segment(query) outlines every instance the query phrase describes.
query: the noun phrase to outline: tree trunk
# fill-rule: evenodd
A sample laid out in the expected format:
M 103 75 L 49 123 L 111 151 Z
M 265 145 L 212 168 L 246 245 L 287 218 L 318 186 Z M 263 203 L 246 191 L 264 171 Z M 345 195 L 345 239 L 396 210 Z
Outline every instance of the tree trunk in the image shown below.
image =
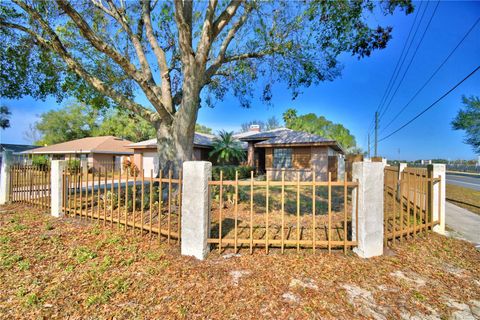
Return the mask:
M 164 177 L 171 169 L 175 177 L 185 161 L 193 160 L 193 145 L 195 130 L 195 126 L 200 100 L 200 87 L 198 77 L 193 76 L 191 80 L 187 80 L 183 85 L 183 92 L 182 101 L 179 109 L 176 113 L 172 123 L 168 124 L 161 122 L 156 126 L 157 136 L 157 150 L 159 158 L 159 169 Z

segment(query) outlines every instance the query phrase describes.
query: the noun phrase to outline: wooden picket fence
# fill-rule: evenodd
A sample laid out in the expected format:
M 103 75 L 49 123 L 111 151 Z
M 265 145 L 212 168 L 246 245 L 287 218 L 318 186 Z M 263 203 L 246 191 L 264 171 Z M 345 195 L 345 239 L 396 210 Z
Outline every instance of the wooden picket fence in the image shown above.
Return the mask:
M 50 167 L 47 165 L 33 165 L 22 163 L 15 163 L 10 167 L 9 198 L 11 202 L 30 204 L 40 208 L 48 209 L 51 205 L 51 189 L 50 178 L 51 180 Z
M 353 190 L 358 187 L 358 182 L 348 181 L 333 181 L 330 173 L 327 181 L 317 181 L 314 174 L 312 180 L 308 181 L 301 180 L 299 173 L 295 181 L 286 181 L 284 171 L 280 181 L 270 181 L 267 176 L 265 181 L 256 180 L 252 172 L 249 179 L 240 180 L 237 171 L 234 180 L 224 180 L 222 171 L 219 180 L 209 182 L 209 191 L 212 199 L 209 243 L 215 245 L 220 253 L 226 248 L 231 248 L 236 252 L 243 248 L 253 254 L 254 248 L 262 248 L 267 254 L 271 248 L 279 248 L 282 253 L 288 248 L 296 248 L 297 252 L 302 249 L 311 248 L 313 252 L 321 248 L 331 251 L 339 248 L 346 252 L 349 247 L 356 246 L 358 239 L 352 239 L 352 215 L 357 216 L 354 221 L 358 221 L 358 207 L 353 208 L 354 195 Z
M 86 170 L 82 168 L 66 169 L 63 174 L 63 208 L 67 215 L 81 219 L 101 222 L 103 226 L 122 228 L 125 232 L 129 231 L 135 233 L 148 234 L 165 240 L 169 243 L 174 240 L 178 244 L 180 240 L 181 216 L 181 196 L 182 174 L 180 170 L 176 175 L 170 170 L 165 176 L 154 177 L 153 171 L 148 172 L 140 171 L 123 170 L 112 165 L 99 167 L 94 170 Z
M 431 174 L 431 172 L 424 168 L 406 168 L 399 174 L 399 167 L 395 166 L 386 166 L 384 178 L 384 241 L 385 245 L 393 245 L 398 241 L 402 242 L 405 239 L 414 238 L 420 233 L 425 234 L 441 221 L 433 219 L 433 188 L 436 183 L 441 184 L 442 182 L 440 177 L 435 178 Z M 438 199 L 439 203 L 437 208 L 440 208 L 441 195 L 439 194 Z M 438 190 L 441 190 L 440 184 Z

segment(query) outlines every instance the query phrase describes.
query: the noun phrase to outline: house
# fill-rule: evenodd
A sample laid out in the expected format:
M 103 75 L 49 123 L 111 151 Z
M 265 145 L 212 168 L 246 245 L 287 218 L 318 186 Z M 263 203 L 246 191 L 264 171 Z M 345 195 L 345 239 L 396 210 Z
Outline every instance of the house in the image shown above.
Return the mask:
M 344 156 L 345 152 L 338 142 L 321 137 L 317 135 L 293 130 L 285 128 L 280 128 L 268 131 L 260 132 L 259 128 L 255 127 L 247 133 L 237 136 L 239 140 L 248 143 L 248 165 L 254 166 L 258 172 L 265 172 L 271 180 L 281 180 L 282 171 L 285 171 L 285 179 L 290 180 L 295 180 L 299 172 L 301 180 L 311 179 L 314 171 L 318 180 L 326 181 L 328 178 L 328 172 L 332 172 L 332 180 L 343 179 L 344 167 Z
M 18 158 L 22 156 L 22 152 L 36 148 L 38 148 L 38 146 L 31 145 L 13 144 L 9 144 L 1 143 L 0 146 L 0 166 L 2 162 L 2 157 L 3 151 L 11 151 L 14 158 Z
M 155 174 L 158 170 L 157 142 L 157 138 L 148 140 L 128 145 L 128 147 L 132 149 L 134 153 L 134 162 L 139 170 L 144 170 L 145 176 L 149 177 L 152 169 Z M 209 154 L 212 149 L 214 135 L 201 133 L 196 132 L 194 136 L 193 160 L 201 161 L 207 161 L 211 160 Z
M 328 172 L 332 172 L 332 181 L 343 179 L 345 165 L 343 148 L 335 141 L 326 139 L 317 135 L 284 128 L 280 128 L 262 132 L 259 126 L 252 125 L 249 131 L 235 134 L 234 138 L 242 142 L 242 146 L 247 152 L 247 164 L 256 168 L 257 172 L 267 174 L 272 181 L 281 179 L 282 171 L 285 171 L 285 179 L 290 180 L 296 179 L 298 171 L 302 180 L 311 179 L 316 172 L 316 179 L 324 181 L 328 180 Z M 134 152 L 134 163 L 140 170 L 144 170 L 146 176 L 150 176 L 151 169 L 155 174 L 158 170 L 157 139 L 148 140 L 128 145 Z M 211 161 L 209 154 L 213 148 L 214 135 L 199 133 L 195 133 L 194 140 L 193 160 L 202 161 Z
M 24 154 L 37 155 L 43 155 L 47 156 L 52 160 L 59 160 L 78 159 L 88 164 L 88 167 L 98 169 L 105 169 L 110 168 L 114 165 L 116 170 L 120 169 L 123 158 L 133 155 L 133 151 L 128 146 L 133 142 L 112 136 L 100 136 L 98 137 L 89 137 L 51 145 L 30 150 L 23 152 Z

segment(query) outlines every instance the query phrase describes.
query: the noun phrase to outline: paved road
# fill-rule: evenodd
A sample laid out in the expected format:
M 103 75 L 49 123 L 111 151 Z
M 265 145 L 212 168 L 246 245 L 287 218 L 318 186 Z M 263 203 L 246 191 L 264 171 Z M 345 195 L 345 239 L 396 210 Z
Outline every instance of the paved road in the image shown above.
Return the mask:
M 478 190 L 480 191 L 480 175 L 467 175 L 457 174 L 447 173 L 446 176 L 447 184 L 451 184 L 456 185 L 467 188 Z
M 467 210 L 457 206 L 449 202 L 446 202 L 446 225 L 455 231 L 454 233 L 458 236 L 465 239 L 478 245 L 480 244 L 480 215 L 475 214 Z

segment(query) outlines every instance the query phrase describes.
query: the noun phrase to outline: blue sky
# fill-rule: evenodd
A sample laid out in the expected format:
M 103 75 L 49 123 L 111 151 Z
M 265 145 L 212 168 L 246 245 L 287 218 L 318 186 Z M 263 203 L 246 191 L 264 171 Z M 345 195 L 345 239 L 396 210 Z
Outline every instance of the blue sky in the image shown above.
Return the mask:
M 279 120 L 285 110 L 292 107 L 297 109 L 300 114 L 312 112 L 344 125 L 356 136 L 358 145 L 367 150 L 366 135 L 374 113 L 378 106 L 401 52 L 413 21 L 415 14 L 407 16 L 400 12 L 393 16 L 384 17 L 379 15 L 371 19 L 373 23 L 388 24 L 393 26 L 393 38 L 386 49 L 374 52 L 372 56 L 361 60 L 347 55 L 342 55 L 340 59 L 343 64 L 342 76 L 331 82 L 326 82 L 303 90 L 303 94 L 293 102 L 289 91 L 279 83 L 273 89 L 273 106 L 266 106 L 256 99 L 251 109 L 241 108 L 235 98 L 228 96 L 214 108 L 203 108 L 199 110 L 198 122 L 215 129 L 238 130 L 241 124 L 254 119 L 263 120 L 275 115 Z M 380 124 L 380 139 L 404 123 L 443 94 L 480 64 L 480 22 L 446 64 L 430 83 L 394 123 L 383 132 L 382 128 L 413 95 L 455 46 L 480 16 L 480 2 L 441 2 L 422 43 L 402 84 Z M 480 70 L 429 111 L 410 125 L 379 144 L 379 153 L 390 159 L 405 159 L 410 160 L 424 158 L 471 159 L 477 157 L 468 145 L 463 144 L 463 132 L 453 131 L 449 125 L 461 106 L 461 98 L 463 94 L 480 96 Z M 26 97 L 19 100 L 2 102 L 9 106 L 13 114 L 11 118 L 12 127 L 0 132 L 2 143 L 28 143 L 23 133 L 37 118 L 38 114 L 59 106 L 53 98 L 43 102 Z M 407 63 L 417 42 L 436 3 L 431 2 L 408 57 Z

